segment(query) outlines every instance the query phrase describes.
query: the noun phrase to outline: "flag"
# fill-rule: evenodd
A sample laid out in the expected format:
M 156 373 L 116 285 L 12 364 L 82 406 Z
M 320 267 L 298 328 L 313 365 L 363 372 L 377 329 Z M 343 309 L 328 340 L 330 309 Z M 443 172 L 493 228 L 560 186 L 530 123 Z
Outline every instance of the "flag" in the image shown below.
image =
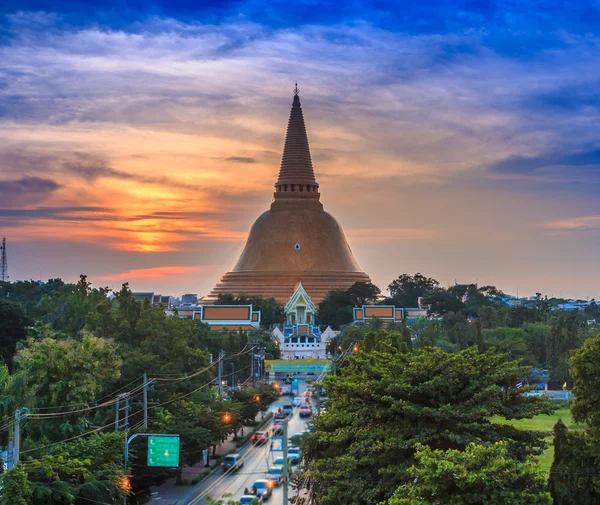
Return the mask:
M 563 385 L 563 389 L 566 389 L 567 385 L 567 384 L 566 380 Z
M 523 382 L 520 382 L 516 384 L 516 388 L 523 388 Z

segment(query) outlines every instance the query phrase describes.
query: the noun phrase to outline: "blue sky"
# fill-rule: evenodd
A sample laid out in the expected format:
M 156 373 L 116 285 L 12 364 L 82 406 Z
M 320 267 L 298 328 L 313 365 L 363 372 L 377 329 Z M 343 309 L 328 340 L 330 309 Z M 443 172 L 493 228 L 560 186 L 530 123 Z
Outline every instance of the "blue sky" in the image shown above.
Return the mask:
M 136 288 L 204 293 L 234 261 L 252 222 L 268 204 L 279 162 L 293 83 L 298 80 L 324 206 L 342 223 L 359 263 L 382 288 L 400 273 L 421 271 L 446 282 L 475 280 L 495 284 L 509 292 L 596 296 L 600 279 L 596 256 L 600 241 L 600 63 L 600 2 L 533 1 L 471 2 L 303 2 L 222 1 L 218 2 L 9 2 L 0 4 L 0 139 L 0 232 L 9 236 L 13 279 L 57 275 L 74 280 L 82 271 L 98 282 L 116 284 L 127 278 Z

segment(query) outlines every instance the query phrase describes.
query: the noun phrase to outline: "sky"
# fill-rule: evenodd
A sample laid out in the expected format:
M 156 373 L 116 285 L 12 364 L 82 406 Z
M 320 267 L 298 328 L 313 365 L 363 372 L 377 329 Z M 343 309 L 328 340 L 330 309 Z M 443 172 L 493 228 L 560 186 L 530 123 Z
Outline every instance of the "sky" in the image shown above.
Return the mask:
M 399 274 L 421 272 L 447 285 L 456 281 L 492 284 L 511 294 L 590 298 L 600 296 L 600 1 L 560 0 L 439 1 L 215 0 L 206 1 L 70 0 L 46 1 L 6 0 L 0 4 L 0 236 L 6 236 L 10 280 L 60 278 L 73 282 L 83 273 L 95 284 L 118 289 L 126 280 L 134 290 L 149 290 L 164 294 L 207 293 L 236 260 L 253 221 L 269 206 L 279 167 L 294 85 L 297 80 L 324 208 L 341 223 L 358 263 L 382 290 Z

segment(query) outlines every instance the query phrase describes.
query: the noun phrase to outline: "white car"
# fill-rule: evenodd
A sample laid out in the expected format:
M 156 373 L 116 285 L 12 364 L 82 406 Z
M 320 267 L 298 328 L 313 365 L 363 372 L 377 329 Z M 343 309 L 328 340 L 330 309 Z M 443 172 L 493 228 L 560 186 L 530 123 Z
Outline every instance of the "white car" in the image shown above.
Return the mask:
M 294 397 L 292 401 L 292 403 L 295 407 L 299 407 L 302 403 L 302 398 L 300 397 Z
M 277 467 L 273 466 L 274 467 L 270 467 L 265 477 L 268 481 L 272 481 L 277 485 L 281 484 L 281 483 L 283 479 L 283 470 L 281 467 Z

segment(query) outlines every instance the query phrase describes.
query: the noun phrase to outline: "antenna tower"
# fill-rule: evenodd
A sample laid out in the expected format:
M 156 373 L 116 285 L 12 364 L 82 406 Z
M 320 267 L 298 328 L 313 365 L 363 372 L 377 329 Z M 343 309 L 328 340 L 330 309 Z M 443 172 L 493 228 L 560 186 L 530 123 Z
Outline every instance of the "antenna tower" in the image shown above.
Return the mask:
M 6 238 L 4 237 L 2 241 L 2 246 L 0 247 L 1 251 L 0 270 L 0 281 L 4 282 L 8 282 L 8 267 L 6 249 Z

